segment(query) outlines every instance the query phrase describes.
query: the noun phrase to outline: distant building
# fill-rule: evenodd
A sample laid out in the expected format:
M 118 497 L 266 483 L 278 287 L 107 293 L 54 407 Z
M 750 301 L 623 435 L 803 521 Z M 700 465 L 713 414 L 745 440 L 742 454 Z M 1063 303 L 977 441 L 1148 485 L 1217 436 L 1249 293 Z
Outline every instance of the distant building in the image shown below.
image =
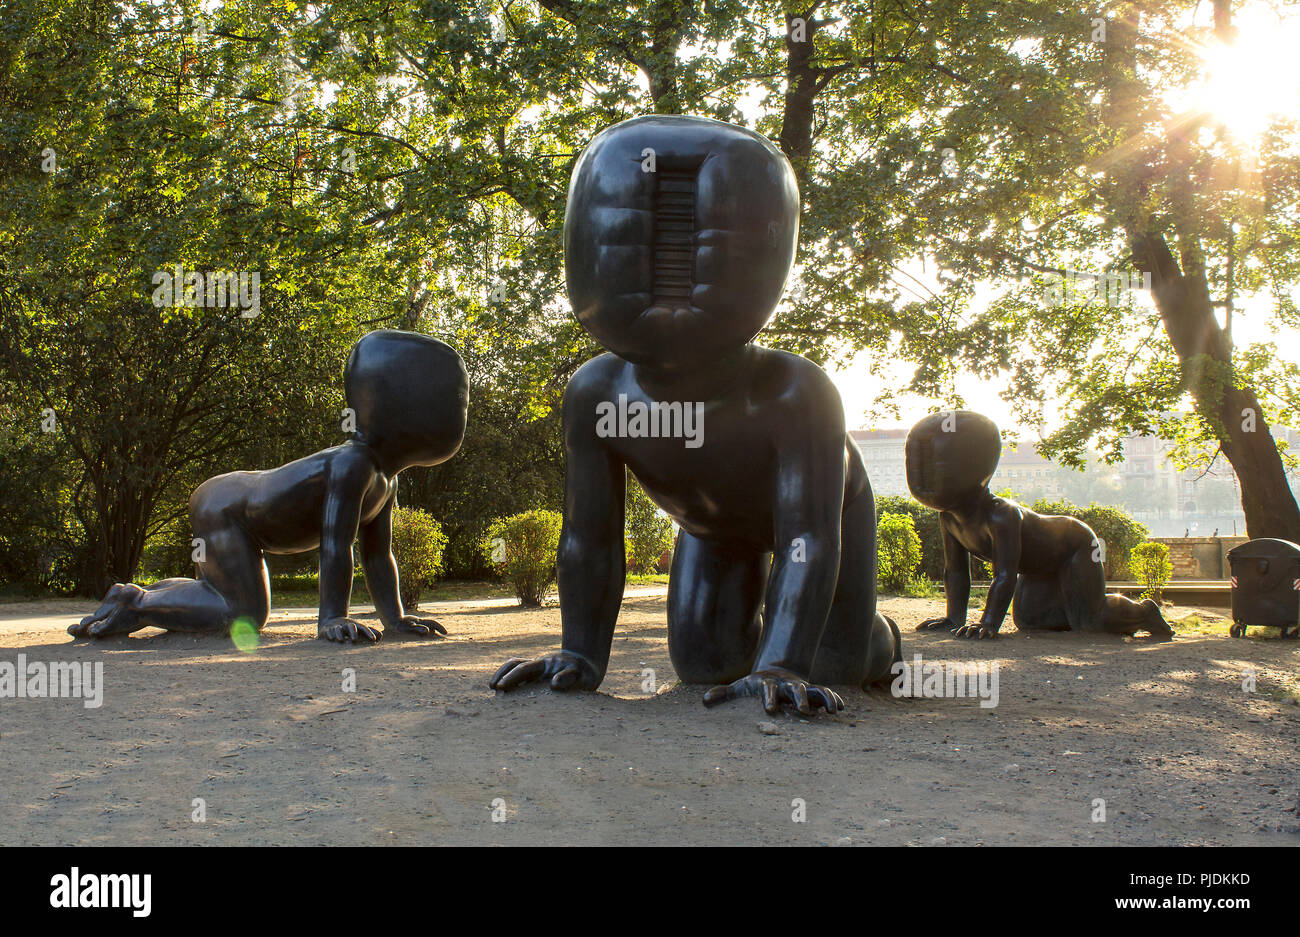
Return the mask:
M 875 496 L 887 496 L 910 495 L 906 479 L 904 447 L 908 429 L 880 429 L 876 430 L 854 430 L 849 433 L 861 452 L 872 487 Z

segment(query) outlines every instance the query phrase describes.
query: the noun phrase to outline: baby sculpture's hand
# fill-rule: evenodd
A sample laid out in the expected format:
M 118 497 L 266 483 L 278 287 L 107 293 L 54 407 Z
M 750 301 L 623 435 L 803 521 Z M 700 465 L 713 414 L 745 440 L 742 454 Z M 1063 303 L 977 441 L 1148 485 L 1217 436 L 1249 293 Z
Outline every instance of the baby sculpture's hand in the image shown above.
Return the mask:
M 704 696 L 704 706 L 711 707 L 733 699 L 749 696 L 762 696 L 764 709 L 770 714 L 779 714 L 782 704 L 794 706 L 802 715 L 812 715 L 818 707 L 833 715 L 844 708 L 844 700 L 831 689 L 810 683 L 802 676 L 777 668 L 756 671 L 729 684 L 713 687 Z
M 532 660 L 513 658 L 503 664 L 489 683 L 490 689 L 508 691 L 525 683 L 549 678 L 552 689 L 561 691 L 570 689 L 593 690 L 598 687 L 603 677 L 587 659 L 567 651 L 562 650 Z
M 335 618 L 318 624 L 318 638 L 337 642 L 354 643 L 358 641 L 379 642 L 382 637 L 382 632 L 347 618 Z
M 981 639 L 992 639 L 998 636 L 998 626 L 980 621 L 963 625 L 954 632 L 957 637 Z
M 421 636 L 429 636 L 448 635 L 445 627 L 435 620 L 430 618 L 418 618 L 410 616 L 406 616 L 386 627 L 384 633 L 391 632 Z

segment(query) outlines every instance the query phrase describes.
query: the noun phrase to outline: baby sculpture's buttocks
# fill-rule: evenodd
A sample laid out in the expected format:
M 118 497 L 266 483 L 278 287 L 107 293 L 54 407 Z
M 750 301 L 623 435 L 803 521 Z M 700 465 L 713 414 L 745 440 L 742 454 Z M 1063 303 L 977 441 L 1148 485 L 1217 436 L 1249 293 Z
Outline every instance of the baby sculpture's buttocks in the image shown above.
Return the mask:
M 536 660 L 507 661 L 491 682 L 499 690 L 546 678 L 555 689 L 596 688 L 604 677 L 624 584 L 623 511 L 625 472 L 631 470 L 652 498 L 681 526 L 670 576 L 668 619 L 670 656 L 683 681 L 711 685 L 706 704 L 746 695 L 761 696 L 766 709 L 839 710 L 844 702 L 829 684 L 864 684 L 886 679 L 900 652 L 896 627 L 875 612 L 875 505 L 857 449 L 846 440 L 842 403 L 827 376 L 808 360 L 751 342 L 775 310 L 794 258 L 800 202 L 793 172 L 782 154 L 766 138 L 737 126 L 694 117 L 647 117 L 623 122 L 597 136 L 580 157 L 571 180 L 565 226 L 566 274 L 574 316 L 610 353 L 587 362 L 573 377 L 565 393 L 566 503 L 558 566 L 564 648 Z

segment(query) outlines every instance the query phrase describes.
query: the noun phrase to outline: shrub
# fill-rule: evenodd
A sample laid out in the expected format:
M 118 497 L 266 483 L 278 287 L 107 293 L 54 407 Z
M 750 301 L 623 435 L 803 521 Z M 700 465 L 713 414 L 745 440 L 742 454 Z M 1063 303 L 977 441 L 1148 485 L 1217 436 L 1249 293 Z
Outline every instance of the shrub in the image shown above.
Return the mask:
M 885 513 L 880 516 L 878 522 L 878 579 L 885 592 L 900 593 L 906 591 L 915 579 L 922 560 L 922 547 L 912 517 L 906 514 Z
M 915 530 L 921 542 L 922 557 L 919 571 L 921 575 L 933 580 L 942 580 L 945 566 L 943 542 L 938 513 L 907 496 L 883 496 L 876 499 L 877 518 L 886 513 L 908 515 L 912 518 Z
M 654 573 L 663 553 L 671 549 L 674 543 L 674 526 L 671 520 L 660 512 L 657 506 L 648 496 L 638 481 L 629 473 L 627 479 L 625 516 L 626 546 L 628 562 L 638 573 Z
M 433 584 L 442 571 L 444 551 L 447 543 L 447 538 L 440 525 L 429 513 L 417 508 L 394 507 L 392 519 L 392 551 L 399 569 L 400 595 L 403 607 L 416 610 L 421 593 Z
M 485 559 L 511 583 L 522 606 L 541 607 L 548 586 L 555 580 L 555 568 L 562 517 L 559 512 L 536 509 L 494 520 L 489 526 L 486 535 L 480 543 L 480 550 Z
M 1160 603 L 1163 588 L 1167 585 L 1172 575 L 1172 565 L 1169 558 L 1169 549 L 1166 544 L 1147 542 L 1134 547 L 1131 552 L 1130 563 L 1137 578 L 1145 587 L 1141 597 L 1152 599 Z
M 1105 552 L 1105 575 L 1108 580 L 1126 579 L 1137 571 L 1130 570 L 1132 549 L 1145 540 L 1150 531 L 1146 526 L 1136 521 L 1121 509 L 1094 503 L 1083 509 L 1067 501 L 1049 501 L 1041 499 L 1031 504 L 1031 509 L 1040 514 L 1055 514 L 1072 516 L 1086 523 L 1103 543 Z

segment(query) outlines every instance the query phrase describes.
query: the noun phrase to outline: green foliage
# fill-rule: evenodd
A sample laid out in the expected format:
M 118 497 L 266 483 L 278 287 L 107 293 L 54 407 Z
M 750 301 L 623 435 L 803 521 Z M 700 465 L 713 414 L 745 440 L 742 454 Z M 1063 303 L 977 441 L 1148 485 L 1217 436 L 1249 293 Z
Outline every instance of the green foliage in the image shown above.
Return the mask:
M 1138 581 L 1144 584 L 1145 588 L 1141 598 L 1151 598 L 1157 602 L 1161 601 L 1163 587 L 1167 585 L 1172 575 L 1172 565 L 1169 558 L 1169 547 L 1162 543 L 1147 542 L 1135 546 L 1132 550 L 1130 562 Z
M 918 574 L 932 580 L 938 581 L 943 579 L 945 564 L 943 542 L 938 513 L 907 496 L 881 496 L 876 498 L 876 508 L 878 519 L 887 514 L 904 514 L 912 518 L 914 529 L 920 539 L 922 554 Z
M 1130 577 L 1131 551 L 1148 537 L 1149 529 L 1119 508 L 1094 503 L 1085 508 L 1076 506 L 1067 501 L 1051 501 L 1040 499 L 1031 504 L 1031 509 L 1039 514 L 1072 516 L 1086 523 L 1105 546 L 1105 574 L 1108 580 L 1122 580 Z
M 877 532 L 878 536 L 878 579 L 882 590 L 893 593 L 901 593 L 906 591 L 915 579 L 922 560 L 921 542 L 910 515 L 885 513 L 879 516 Z
M 555 580 L 556 560 L 562 517 L 557 511 L 536 509 L 493 520 L 479 546 L 484 558 L 498 570 L 513 587 L 521 606 L 541 607 L 548 587 Z
M 675 534 L 673 522 L 658 510 L 658 506 L 651 500 L 635 477 L 628 471 L 627 476 L 625 504 L 625 535 L 627 559 L 632 569 L 641 574 L 654 573 L 662 554 L 673 547 Z
M 438 522 L 428 513 L 417 508 L 396 506 L 392 516 L 392 551 L 399 570 L 400 595 L 403 605 L 409 609 L 417 608 L 421 593 L 432 586 L 442 571 L 442 562 L 447 539 Z

